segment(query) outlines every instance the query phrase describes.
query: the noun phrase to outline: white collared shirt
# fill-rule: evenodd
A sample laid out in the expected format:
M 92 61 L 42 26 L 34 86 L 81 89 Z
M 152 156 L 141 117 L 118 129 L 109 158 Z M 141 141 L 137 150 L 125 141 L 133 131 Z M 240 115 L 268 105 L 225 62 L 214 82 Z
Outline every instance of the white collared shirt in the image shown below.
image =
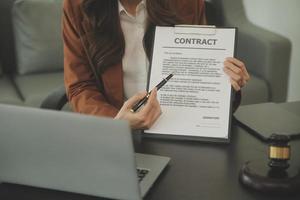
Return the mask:
M 146 90 L 148 69 L 148 62 L 143 46 L 143 39 L 145 31 L 146 17 L 146 5 L 145 0 L 142 0 L 138 5 L 136 9 L 136 16 L 132 16 L 131 14 L 127 12 L 119 0 L 119 9 L 120 19 L 122 30 L 124 34 L 125 40 L 125 54 L 122 61 L 123 67 L 124 94 L 126 99 L 130 98 L 138 92 Z

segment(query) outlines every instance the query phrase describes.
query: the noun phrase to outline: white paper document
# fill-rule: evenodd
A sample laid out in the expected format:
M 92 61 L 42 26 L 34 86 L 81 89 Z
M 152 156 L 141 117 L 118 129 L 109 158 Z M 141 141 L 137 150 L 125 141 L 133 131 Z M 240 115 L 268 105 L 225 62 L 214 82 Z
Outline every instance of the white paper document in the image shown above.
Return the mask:
M 162 88 L 158 91 L 158 97 L 162 110 L 162 115 L 150 130 L 145 131 L 146 133 L 172 135 L 187 136 L 193 136 L 213 138 L 228 139 L 229 133 L 231 114 L 231 86 L 229 78 L 223 71 L 225 58 L 234 56 L 236 32 L 236 28 L 214 28 L 192 27 L 156 27 L 152 59 L 148 87 L 151 89 L 164 78 L 172 72 L 175 76 Z

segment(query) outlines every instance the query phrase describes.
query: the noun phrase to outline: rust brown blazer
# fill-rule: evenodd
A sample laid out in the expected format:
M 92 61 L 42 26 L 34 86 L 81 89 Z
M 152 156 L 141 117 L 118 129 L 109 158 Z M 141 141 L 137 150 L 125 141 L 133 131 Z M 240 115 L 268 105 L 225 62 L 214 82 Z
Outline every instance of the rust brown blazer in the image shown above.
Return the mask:
M 105 97 L 101 94 L 97 88 L 95 79 L 88 61 L 87 55 L 84 49 L 80 36 L 93 30 L 89 21 L 85 16 L 81 7 L 82 0 L 64 0 L 63 13 L 63 28 L 64 50 L 64 78 L 67 95 L 72 107 L 75 112 L 101 116 L 114 117 L 122 106 L 124 99 L 122 62 L 108 68 L 104 73 L 100 75 L 102 79 L 104 88 L 106 95 Z M 174 7 L 187 24 L 206 24 L 204 5 L 204 0 L 174 0 Z

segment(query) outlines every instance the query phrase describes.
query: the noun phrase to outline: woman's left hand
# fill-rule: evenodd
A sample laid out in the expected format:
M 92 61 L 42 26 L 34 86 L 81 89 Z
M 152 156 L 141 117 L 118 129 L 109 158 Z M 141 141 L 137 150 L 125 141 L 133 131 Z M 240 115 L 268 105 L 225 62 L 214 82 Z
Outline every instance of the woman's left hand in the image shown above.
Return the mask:
M 236 91 L 242 90 L 240 89 L 245 86 L 250 79 L 250 76 L 246 68 L 244 63 L 239 60 L 235 58 L 226 58 L 226 59 L 224 62 L 224 71 L 230 78 L 230 80 L 231 84 Z

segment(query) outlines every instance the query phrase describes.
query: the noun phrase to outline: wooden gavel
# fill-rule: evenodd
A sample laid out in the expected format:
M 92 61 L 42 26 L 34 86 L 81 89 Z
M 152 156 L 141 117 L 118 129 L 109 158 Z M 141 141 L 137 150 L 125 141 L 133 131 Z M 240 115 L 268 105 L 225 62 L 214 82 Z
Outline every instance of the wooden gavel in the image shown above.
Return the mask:
M 290 136 L 274 134 L 268 139 L 269 145 L 269 149 L 268 153 L 269 161 L 268 166 L 270 167 L 269 172 L 266 176 L 258 174 L 255 170 L 257 170 L 250 165 L 250 162 L 245 163 L 240 171 L 239 178 L 240 182 L 245 186 L 256 190 L 262 192 L 275 194 L 284 194 L 299 193 L 300 183 L 300 172 L 293 175 L 289 174 L 287 170 L 290 166 L 288 162 L 291 158 L 291 147 L 289 144 L 290 140 Z

